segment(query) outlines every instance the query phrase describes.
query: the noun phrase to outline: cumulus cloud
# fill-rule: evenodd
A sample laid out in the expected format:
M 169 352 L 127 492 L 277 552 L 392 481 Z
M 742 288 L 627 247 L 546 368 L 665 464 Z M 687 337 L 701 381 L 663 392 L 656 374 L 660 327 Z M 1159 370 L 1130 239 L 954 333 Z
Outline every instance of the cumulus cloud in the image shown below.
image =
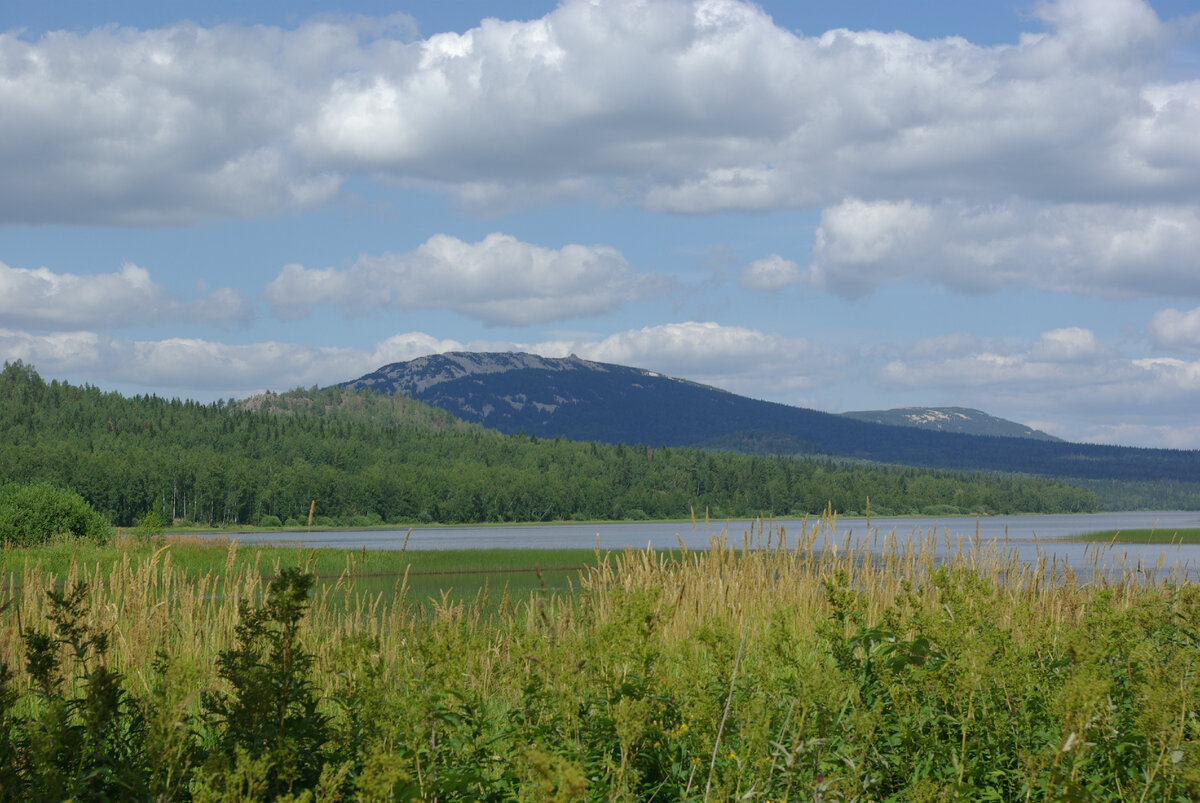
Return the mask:
M 923 40 L 898 32 L 836 30 L 810 37 L 781 28 L 757 5 L 737 0 L 567 0 L 541 19 L 518 22 L 489 19 L 469 31 L 415 39 L 405 20 L 318 20 L 295 28 L 179 25 L 153 30 L 108 27 L 82 33 L 56 32 L 28 41 L 17 34 L 0 34 L 0 117 L 7 122 L 0 146 L 0 221 L 157 225 L 269 214 L 328 201 L 349 175 L 369 176 L 453 193 L 467 204 L 513 204 L 513 198 L 606 197 L 679 212 L 822 206 L 850 197 L 897 201 L 960 197 L 976 202 L 1014 196 L 1044 202 L 1195 202 L 1200 181 L 1200 82 L 1167 80 L 1159 66 L 1186 31 L 1182 22 L 1162 22 L 1142 0 L 1060 0 L 1039 6 L 1040 30 L 1006 46 L 983 47 L 958 38 Z
M 1155 344 L 1164 348 L 1195 352 L 1200 352 L 1200 306 L 1187 311 L 1182 311 L 1174 308 L 1158 311 L 1152 317 L 1148 326 L 1148 331 Z
M 543 345 L 547 350 L 562 353 L 568 350 L 588 359 L 647 368 L 761 398 L 790 396 L 825 385 L 855 358 L 851 353 L 818 344 L 804 338 L 794 338 L 743 327 L 706 322 L 689 321 L 647 327 L 613 334 L 599 340 Z
M 292 31 L 234 26 L 204 28 L 189 23 L 155 30 L 107 27 L 81 33 L 57 31 L 28 42 L 15 33 L 0 34 L 0 116 L 7 122 L 0 146 L 0 221 L 148 225 L 189 223 L 213 217 L 246 217 L 279 212 L 329 200 L 339 187 L 339 178 L 325 168 L 304 164 L 290 145 L 290 131 L 328 83 L 327 72 L 358 58 L 357 38 L 348 26 L 314 24 Z
M 1159 205 L 1133 208 L 1100 204 L 1068 204 L 1045 207 L 1019 202 L 978 205 L 955 200 L 932 203 L 905 201 L 866 201 L 854 199 L 823 210 L 805 280 L 814 285 L 850 297 L 861 295 L 884 283 L 919 279 L 966 292 L 989 292 L 1003 287 L 1029 285 L 1045 290 L 1124 297 L 1158 293 L 1200 297 L 1200 275 L 1195 268 L 1195 254 L 1200 251 L 1200 205 Z
M 922 41 L 902 33 L 837 30 L 809 38 L 781 29 L 760 8 L 731 0 L 566 3 L 542 19 L 519 24 L 491 20 L 466 33 L 438 35 L 419 44 L 419 60 L 410 72 L 366 71 L 336 82 L 320 114 L 298 137 L 314 158 L 354 170 L 369 166 L 403 180 L 422 181 L 456 192 L 485 180 L 535 184 L 583 175 L 594 192 L 629 193 L 653 208 L 686 212 L 820 205 L 850 195 L 871 197 L 1011 194 L 1053 200 L 1124 198 L 1147 190 L 1195 196 L 1197 145 L 1186 146 L 1192 161 L 1167 164 L 1155 155 L 1166 139 L 1178 147 L 1185 122 L 1200 111 L 1200 93 L 1188 83 L 1156 83 L 1154 69 L 1176 32 L 1140 0 L 1069 0 L 1041 7 L 1049 31 L 1004 47 L 979 47 L 960 39 Z M 1173 111 L 1157 98 L 1172 96 Z
M 558 250 L 525 243 L 507 235 L 494 233 L 474 244 L 446 235 L 435 235 L 412 252 L 360 257 L 349 269 L 309 269 L 299 265 L 287 265 L 262 293 L 281 318 L 302 317 L 312 305 L 329 303 L 349 313 L 380 307 L 402 310 L 446 308 L 490 324 L 523 325 L 608 313 L 663 286 L 663 280 L 649 275 L 634 275 L 618 250 L 604 246 L 567 245 Z
M 799 282 L 802 278 L 803 272 L 799 265 L 776 254 L 772 254 L 767 257 L 755 261 L 745 266 L 740 270 L 738 278 L 740 284 L 746 289 L 763 292 L 773 292 Z
M 37 330 L 77 330 L 118 326 L 156 321 L 168 318 L 201 321 L 226 325 L 246 322 L 251 314 L 250 304 L 239 292 L 230 288 L 222 288 L 204 297 L 191 301 L 183 301 L 173 297 L 159 284 L 153 281 L 147 269 L 126 262 L 118 272 L 104 274 L 82 275 L 55 272 L 43 266 L 35 269 L 16 268 L 0 263 L 0 316 L 8 325 Z
M 1044 332 L 1030 351 L 1033 356 L 1047 362 L 1085 362 L 1101 355 L 1104 352 L 1092 331 L 1081 327 L 1068 327 Z

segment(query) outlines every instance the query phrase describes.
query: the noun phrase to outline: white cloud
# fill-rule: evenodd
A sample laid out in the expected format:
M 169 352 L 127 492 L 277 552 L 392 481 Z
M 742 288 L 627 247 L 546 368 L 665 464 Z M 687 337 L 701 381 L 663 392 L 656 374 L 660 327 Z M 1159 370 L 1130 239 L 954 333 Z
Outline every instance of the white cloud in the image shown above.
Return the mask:
M 282 318 L 303 316 L 309 308 L 320 303 L 335 306 L 349 314 L 382 307 L 400 310 L 449 309 L 489 324 L 526 325 L 608 313 L 661 287 L 662 281 L 650 275 L 635 276 L 620 253 L 611 247 L 572 245 L 551 249 L 522 242 L 508 235 L 494 233 L 473 244 L 445 235 L 435 235 L 412 252 L 361 257 L 348 269 L 309 269 L 299 265 L 287 265 L 262 293 Z
M 322 347 L 273 341 L 244 344 L 232 344 L 194 338 L 172 338 L 156 341 L 129 340 L 91 332 L 68 332 L 43 335 L 0 329 L 0 361 L 20 360 L 33 366 L 47 378 L 68 376 L 106 384 L 133 384 L 165 394 L 180 393 L 188 397 L 239 396 L 265 389 L 282 390 L 300 386 L 326 385 L 358 377 L 388 363 L 408 360 L 425 354 L 464 349 L 464 344 L 419 333 L 399 334 L 378 343 L 370 350 L 343 347 Z
M 955 404 L 976 407 L 1014 420 L 1043 422 L 1046 430 L 1070 439 L 1194 448 L 1200 448 L 1195 427 L 1189 423 L 1200 399 L 1200 362 L 1161 357 L 1135 359 L 1099 342 L 1090 330 L 1072 327 L 1045 332 L 1035 341 L 1023 343 L 988 342 L 968 337 L 916 344 L 903 356 L 886 363 L 879 372 L 878 383 L 887 390 L 914 391 L 953 398 Z
M 1200 297 L 1200 273 L 1195 270 L 1195 254 L 1200 252 L 1200 205 L 1166 205 L 1129 208 L 1112 205 L 1067 204 L 1040 208 L 1020 201 L 975 206 L 957 200 L 932 203 L 848 200 L 824 210 L 816 235 L 812 258 L 803 279 L 818 287 L 849 296 L 865 294 L 882 283 L 922 279 L 964 292 L 986 292 L 1009 286 L 1031 285 L 1042 290 L 1124 297 L 1156 293 Z
M 543 18 L 523 23 L 487 19 L 476 29 L 415 40 L 403 20 L 319 20 L 294 28 L 181 25 L 148 31 L 109 27 L 83 33 L 55 32 L 28 42 L 16 34 L 0 34 L 0 188 L 0 221 L 154 225 L 269 214 L 328 201 L 350 174 L 453 192 L 465 203 L 502 206 L 526 199 L 605 197 L 684 212 L 828 205 L 849 197 L 898 201 L 958 197 L 977 203 L 1015 197 L 1043 202 L 1194 203 L 1200 183 L 1200 81 L 1169 81 L 1159 68 L 1184 24 L 1161 22 L 1141 0 L 1061 0 L 1038 7 L 1046 30 L 1009 45 L 985 48 L 958 38 L 923 41 L 902 33 L 837 30 L 809 37 L 780 28 L 759 6 L 735 0 L 567 0 Z
M 571 351 L 586 359 L 647 368 L 760 398 L 791 396 L 827 384 L 854 358 L 852 354 L 820 345 L 803 338 L 792 338 L 742 327 L 721 325 L 716 323 L 688 321 L 647 327 L 614 334 L 597 341 L 545 344 L 560 355 Z
M 851 355 L 804 340 L 711 323 L 684 322 L 627 331 L 600 338 L 582 338 L 531 343 L 442 339 L 422 332 L 399 333 L 375 344 L 371 349 L 324 347 L 274 341 L 234 345 L 202 339 L 173 338 L 156 341 L 129 340 L 91 332 L 64 332 L 39 335 L 0 328 L 0 361 L 25 361 L 47 377 L 67 377 L 106 384 L 129 383 L 164 393 L 177 391 L 189 396 L 242 395 L 268 388 L 278 390 L 299 386 L 326 385 L 353 379 L 387 364 L 448 351 L 524 351 L 559 357 L 574 353 L 587 359 L 642 367 L 760 397 L 788 395 L 823 385 L 852 359 Z
M 1044 332 L 1031 350 L 1031 355 L 1047 362 L 1084 362 L 1101 355 L 1102 349 L 1091 330 L 1079 327 L 1068 327 Z
M 183 24 L 156 30 L 104 27 L 84 33 L 52 32 L 30 43 L 13 34 L 0 34 L 0 117 L 6 121 L 0 152 L 0 221 L 32 223 L 54 222 L 147 225 L 189 223 L 207 218 L 256 216 L 323 202 L 335 194 L 340 180 L 325 168 L 303 164 L 289 143 L 290 132 L 328 83 L 327 72 L 356 59 L 357 39 L 348 26 L 314 24 L 292 31 L 234 26 L 207 28 Z
M 1123 423 L 1114 425 L 1100 424 L 1090 425 L 1073 434 L 1073 440 L 1087 442 L 1126 445 L 1131 445 L 1175 449 L 1200 449 L 1200 425 L 1184 425 L 1180 426 L 1147 424 L 1129 424 Z
M 740 270 L 738 278 L 740 284 L 746 289 L 763 292 L 774 292 L 801 281 L 803 273 L 799 265 L 776 254 L 772 254 L 764 258 L 757 260 L 745 266 Z
M 1174 308 L 1157 311 L 1152 317 L 1148 327 L 1149 335 L 1159 347 L 1200 353 L 1200 306 L 1187 311 L 1182 311 Z
M 7 325 L 37 330 L 75 330 L 112 327 L 163 320 L 168 318 L 201 321 L 226 325 L 246 322 L 251 314 L 249 302 L 236 290 L 224 288 L 190 302 L 176 299 L 151 278 L 147 269 L 126 262 L 117 273 L 82 275 L 55 272 L 45 267 L 33 269 L 11 267 L 0 262 L 0 317 Z

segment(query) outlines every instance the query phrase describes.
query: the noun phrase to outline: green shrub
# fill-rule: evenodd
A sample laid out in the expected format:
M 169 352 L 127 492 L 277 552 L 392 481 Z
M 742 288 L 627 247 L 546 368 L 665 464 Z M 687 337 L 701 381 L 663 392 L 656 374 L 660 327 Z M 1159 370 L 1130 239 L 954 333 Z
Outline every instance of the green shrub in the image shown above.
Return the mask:
M 73 491 L 45 482 L 37 482 L 27 485 L 9 484 L 0 489 L 0 541 L 23 546 L 29 546 L 45 542 L 56 536 L 66 535 L 104 542 L 111 534 L 111 525 L 78 494 Z
M 135 524 L 135 536 L 143 541 L 152 538 L 161 536 L 165 531 L 166 524 L 156 511 L 148 511 L 138 518 Z
M 266 604 L 254 610 L 244 602 L 240 606 L 240 621 L 236 627 L 237 647 L 221 651 L 217 662 L 218 674 L 230 686 L 230 692 L 205 692 L 202 696 L 204 712 L 219 735 L 217 749 L 210 758 L 209 769 L 224 775 L 242 773 L 245 759 L 260 762 L 258 770 L 268 800 L 296 790 L 312 789 L 321 777 L 331 733 L 328 718 L 318 710 L 319 692 L 311 676 L 315 657 L 299 643 L 300 622 L 308 610 L 308 593 L 316 577 L 294 569 L 284 569 L 270 582 Z
M 0 773 L 6 784 L 0 790 L 5 799 L 62 800 L 127 800 L 148 799 L 155 769 L 149 760 L 146 744 L 145 716 L 138 701 L 125 692 L 122 675 L 107 667 L 108 634 L 87 623 L 87 585 L 81 583 L 63 592 L 49 591 L 51 630 L 27 628 L 22 631 L 32 692 L 41 701 L 28 721 L 12 715 L 15 700 L 11 689 L 0 689 L 0 705 L 9 709 L 0 742 L 8 741 L 8 757 Z M 0 681 L 7 680 L 8 670 L 0 663 Z
M 934 516 L 957 516 L 966 515 L 967 511 L 960 507 L 947 504 L 933 504 L 924 506 L 921 510 L 921 515 Z
M 259 526 L 266 527 L 279 527 L 283 526 L 279 517 L 267 514 L 269 515 L 263 515 L 259 520 Z

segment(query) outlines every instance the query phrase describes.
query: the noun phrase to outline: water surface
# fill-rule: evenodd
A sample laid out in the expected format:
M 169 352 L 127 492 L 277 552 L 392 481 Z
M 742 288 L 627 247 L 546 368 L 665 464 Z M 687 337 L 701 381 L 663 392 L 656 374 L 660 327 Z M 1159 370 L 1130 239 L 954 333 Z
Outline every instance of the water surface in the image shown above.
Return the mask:
M 392 530 L 252 533 L 238 536 L 242 544 L 285 543 L 310 547 L 379 550 L 549 549 L 570 548 L 613 550 L 640 548 L 671 549 L 683 544 L 693 550 L 707 548 L 713 539 L 724 537 L 737 548 L 745 536 L 756 545 L 761 522 L 741 519 L 728 521 L 690 522 L 559 523 L 555 524 L 417 527 Z M 839 543 L 848 536 L 869 546 L 880 545 L 892 533 L 899 540 L 937 533 L 939 553 L 956 548 L 957 540 L 979 538 L 983 541 L 996 541 L 1018 551 L 1020 559 L 1032 562 L 1042 557 L 1083 571 L 1097 553 L 1097 545 L 1065 540 L 1077 535 L 1106 530 L 1158 529 L 1168 534 L 1175 529 L 1200 528 L 1200 512 L 1167 511 L 983 517 L 872 518 L 869 523 L 864 519 L 838 519 L 835 536 Z M 1200 566 L 1200 544 L 1172 545 L 1163 544 L 1129 545 L 1105 551 L 1104 560 L 1111 564 L 1149 567 L 1160 563 L 1165 567 L 1180 566 L 1194 579 Z M 782 527 L 790 545 L 803 530 L 805 519 L 782 519 L 762 523 L 764 540 L 771 524 Z M 810 528 L 817 520 L 807 519 Z

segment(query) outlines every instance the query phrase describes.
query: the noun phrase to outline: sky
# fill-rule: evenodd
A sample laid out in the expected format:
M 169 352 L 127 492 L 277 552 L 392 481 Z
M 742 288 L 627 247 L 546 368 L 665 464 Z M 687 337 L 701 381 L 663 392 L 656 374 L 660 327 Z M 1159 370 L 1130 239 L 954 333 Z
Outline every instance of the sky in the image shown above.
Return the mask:
M 570 0 L 543 2 L 296 0 L 286 3 L 5 0 L 0 18 L 0 360 L 30 363 L 45 377 L 140 394 L 208 400 L 350 380 L 386 364 L 450 350 L 533 352 L 638 366 L 758 398 L 834 412 L 907 406 L 969 406 L 1076 441 L 1200 449 L 1200 14 L 1193 0 L 739 2 L 735 0 Z

